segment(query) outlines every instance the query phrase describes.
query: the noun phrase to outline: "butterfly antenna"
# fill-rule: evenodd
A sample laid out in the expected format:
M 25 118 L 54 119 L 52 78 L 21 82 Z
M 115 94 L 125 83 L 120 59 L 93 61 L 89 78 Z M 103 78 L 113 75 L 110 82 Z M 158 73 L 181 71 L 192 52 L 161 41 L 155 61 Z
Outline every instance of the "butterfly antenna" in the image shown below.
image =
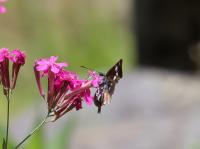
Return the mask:
M 93 69 L 89 68 L 85 66 L 80 66 L 80 67 L 88 70 L 98 72 L 96 73 L 102 74 L 102 73 Z
M 89 70 L 94 70 L 85 66 L 79 66 L 82 68 Z

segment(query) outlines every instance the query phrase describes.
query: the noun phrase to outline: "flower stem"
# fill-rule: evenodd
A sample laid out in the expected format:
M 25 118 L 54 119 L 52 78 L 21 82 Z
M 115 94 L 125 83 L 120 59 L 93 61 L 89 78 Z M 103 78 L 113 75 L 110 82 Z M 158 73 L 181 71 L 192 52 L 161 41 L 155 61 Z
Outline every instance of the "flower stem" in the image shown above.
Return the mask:
M 38 130 L 44 125 L 48 117 L 48 114 L 41 123 L 33 130 L 32 130 L 19 144 L 14 148 L 17 149 L 30 137 Z
M 7 98 L 7 118 L 6 131 L 6 136 L 5 145 L 6 149 L 7 149 L 8 145 L 8 141 L 9 137 L 8 139 L 9 133 L 9 124 L 10 110 L 10 95 L 8 95 Z

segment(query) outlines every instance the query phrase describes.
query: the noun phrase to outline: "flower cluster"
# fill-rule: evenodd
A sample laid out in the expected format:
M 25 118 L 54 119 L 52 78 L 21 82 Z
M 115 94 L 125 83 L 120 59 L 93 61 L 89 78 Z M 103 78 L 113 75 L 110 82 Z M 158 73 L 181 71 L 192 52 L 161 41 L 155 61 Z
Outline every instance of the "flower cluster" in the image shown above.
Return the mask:
M 82 101 L 85 101 L 89 106 L 92 102 L 93 98 L 91 95 L 90 87 L 98 87 L 98 85 L 101 81 L 101 77 L 97 74 L 94 73 L 96 72 L 90 72 L 89 75 L 90 75 L 92 79 L 87 80 L 83 80 L 79 79 L 78 75 L 73 72 L 63 69 L 69 65 L 66 63 L 58 63 L 56 62 L 58 58 L 59 57 L 51 56 L 50 58 L 42 59 L 40 59 L 35 62 L 34 69 L 36 80 L 40 95 L 46 100 L 48 107 L 48 115 L 53 117 L 52 121 L 54 121 L 61 117 L 61 116 L 75 108 L 78 110 L 82 108 Z M 41 78 L 44 78 L 42 77 L 47 77 L 48 81 L 48 86 L 47 93 L 45 96 L 41 82 Z
M 8 0 L 0 0 L 0 14 L 6 13 L 7 10 L 6 7 L 2 4 Z
M 23 66 L 25 62 L 25 57 L 26 57 L 24 52 L 20 51 L 19 49 L 15 49 L 11 51 L 10 52 L 7 48 L 4 48 L 0 49 L 0 84 L 1 82 L 3 86 L 4 96 L 5 94 L 7 98 L 8 97 L 11 90 L 12 91 L 15 87 L 16 83 L 18 74 L 21 66 Z M 9 61 L 13 62 L 12 63 L 12 71 L 11 78 L 10 80 L 9 65 Z

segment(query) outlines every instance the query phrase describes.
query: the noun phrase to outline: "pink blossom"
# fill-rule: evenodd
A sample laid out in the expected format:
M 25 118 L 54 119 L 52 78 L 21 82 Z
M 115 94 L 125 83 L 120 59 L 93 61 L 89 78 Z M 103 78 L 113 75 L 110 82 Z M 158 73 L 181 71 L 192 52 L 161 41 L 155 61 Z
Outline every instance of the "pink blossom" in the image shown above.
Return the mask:
M 55 92 L 56 94 L 55 89 L 55 73 L 49 70 L 48 75 L 48 88 L 47 97 L 47 101 L 49 110 L 50 112 L 53 107 L 54 109 L 54 104 L 57 104 L 54 102 L 55 100 L 56 95 Z
M 48 80 L 48 86 L 47 97 L 48 111 L 51 112 L 51 111 L 56 105 L 56 104 L 61 97 L 67 92 L 68 84 L 63 78 L 64 71 L 62 68 L 67 66 L 67 63 L 56 63 L 58 57 L 52 56 L 50 58 L 42 59 L 37 60 L 35 63 L 34 68 L 37 85 L 41 96 L 45 99 L 45 95 L 42 86 L 41 82 L 41 78 L 45 75 L 43 75 L 44 73 Z M 62 80 L 61 78 L 62 75 Z M 69 78 L 69 75 L 68 76 Z
M 56 76 L 57 76 L 57 80 L 60 81 L 65 81 L 69 82 L 70 85 L 70 81 L 71 82 L 75 80 L 78 80 L 78 75 L 73 72 L 65 70 L 62 69 Z
M 4 93 L 7 97 L 9 95 L 9 91 L 14 89 L 16 84 L 18 74 L 21 66 L 24 65 L 25 61 L 25 55 L 23 51 L 22 53 L 19 49 L 11 51 L 11 52 L 6 48 L 1 48 L 0 51 L 0 73 L 1 81 L 4 89 Z M 13 62 L 12 67 L 12 77 L 10 82 L 9 69 L 9 60 L 11 60 Z
M 90 89 L 93 87 L 97 88 L 102 81 L 102 77 L 94 71 L 89 72 L 90 78 L 91 79 L 83 80 L 85 79 L 80 79 L 78 75 L 75 73 L 64 69 L 67 65 L 67 63 L 56 63 L 58 57 L 52 56 L 50 58 L 42 59 L 37 60 L 35 63 L 34 68 L 37 85 L 41 96 L 46 100 L 48 108 L 48 115 L 54 117 L 53 121 L 57 120 L 65 114 L 73 109 L 80 110 L 82 107 L 82 102 L 84 102 L 88 105 L 91 105 L 93 101 L 93 96 L 92 98 Z M 41 81 L 41 78 L 47 78 L 48 82 L 47 86 L 48 86 L 47 92 L 45 97 Z
M 2 81 L 4 95 L 6 95 L 8 97 L 10 86 L 9 70 L 9 50 L 7 48 L 4 48 L 0 49 L 0 69 L 1 83 Z
M 13 63 L 17 63 L 21 65 L 24 65 L 26 56 L 24 52 L 23 52 L 19 49 L 14 49 L 14 50 L 10 52 L 10 56 L 11 54 L 10 58 Z
M 3 14 L 7 12 L 7 9 L 6 8 L 2 3 L 6 2 L 8 0 L 0 0 L 0 14 Z
M 36 60 L 34 67 L 34 70 L 37 84 L 40 94 L 44 99 L 45 97 L 45 96 L 41 83 L 41 79 L 44 75 L 44 73 L 46 77 L 47 75 L 48 81 L 48 87 L 47 98 L 48 108 L 50 111 L 53 107 L 52 106 L 57 98 L 56 96 L 61 96 L 60 93 L 61 87 L 62 89 L 63 82 L 60 78 L 60 76 L 59 76 L 63 70 L 62 68 L 67 66 L 67 63 L 56 63 L 58 57 L 52 56 L 49 58 Z M 58 94 L 60 95 L 57 95 Z
M 91 105 L 93 100 L 93 97 L 91 95 L 90 89 L 88 89 L 84 90 L 84 92 L 82 94 L 84 98 L 87 105 Z
M 89 71 L 89 75 L 91 78 L 92 79 L 92 83 L 93 87 L 97 88 L 102 81 L 103 77 L 98 74 L 94 71 Z
M 66 67 L 69 65 L 66 63 L 56 63 L 56 62 L 58 58 L 59 57 L 51 56 L 50 58 L 37 60 L 36 63 L 37 67 L 36 65 L 36 70 L 39 71 L 43 71 L 45 75 L 46 73 L 47 75 L 49 68 L 52 72 L 57 73 L 63 68 L 61 67 Z
M 45 98 L 45 96 L 41 83 L 41 75 L 42 77 L 41 72 L 37 71 L 35 65 L 34 67 L 34 71 L 37 84 L 39 91 L 40 95 L 44 98 Z
M 10 54 L 9 49 L 5 48 L 1 48 L 0 51 L 0 62 L 2 62 L 6 59 L 8 58 L 9 59 L 10 58 Z
M 71 91 L 76 90 L 74 89 L 80 88 L 84 81 L 80 79 L 79 79 L 78 75 L 73 72 L 64 70 L 61 70 L 63 71 L 59 71 L 61 72 L 57 74 L 57 78 L 58 77 L 56 81 L 58 82 L 67 81 L 68 83 L 68 89 Z
M 75 99 L 73 104 L 76 108 L 76 110 L 78 110 L 82 109 L 82 99 L 81 98 L 77 98 L 76 101 Z
M 55 108 L 54 113 L 55 117 L 54 121 L 56 120 L 65 114 L 70 111 L 74 108 L 76 108 L 76 110 L 78 110 L 82 108 L 82 101 L 85 100 L 88 105 L 90 105 L 93 99 L 91 96 L 90 87 L 91 89 L 92 85 L 91 81 L 84 81 L 84 82 L 81 87 L 80 87 L 65 95 L 62 100 L 61 99 L 59 103 L 58 101 L 58 105 L 61 105 L 56 107 Z
M 7 11 L 6 7 L 0 4 L 0 14 L 3 14 L 7 12 Z
M 12 76 L 11 89 L 14 89 L 16 84 L 17 79 L 19 71 L 22 65 L 23 66 L 25 64 L 25 60 L 26 56 L 25 53 L 18 49 L 14 49 L 14 50 L 10 52 L 10 59 L 13 63 L 12 68 Z

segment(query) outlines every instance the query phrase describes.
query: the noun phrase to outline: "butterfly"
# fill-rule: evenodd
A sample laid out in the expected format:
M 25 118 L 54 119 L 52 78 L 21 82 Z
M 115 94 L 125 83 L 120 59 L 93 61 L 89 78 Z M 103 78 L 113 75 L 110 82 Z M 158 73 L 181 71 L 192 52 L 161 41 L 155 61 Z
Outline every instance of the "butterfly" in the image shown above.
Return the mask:
M 95 93 L 94 98 L 94 103 L 98 108 L 98 113 L 101 113 L 101 108 L 102 106 L 110 103 L 111 102 L 111 98 L 114 92 L 116 83 L 123 77 L 122 66 L 122 59 L 120 59 L 115 65 L 108 70 L 106 74 L 102 73 L 99 73 L 99 75 L 103 78 L 101 83 L 99 85 Z

